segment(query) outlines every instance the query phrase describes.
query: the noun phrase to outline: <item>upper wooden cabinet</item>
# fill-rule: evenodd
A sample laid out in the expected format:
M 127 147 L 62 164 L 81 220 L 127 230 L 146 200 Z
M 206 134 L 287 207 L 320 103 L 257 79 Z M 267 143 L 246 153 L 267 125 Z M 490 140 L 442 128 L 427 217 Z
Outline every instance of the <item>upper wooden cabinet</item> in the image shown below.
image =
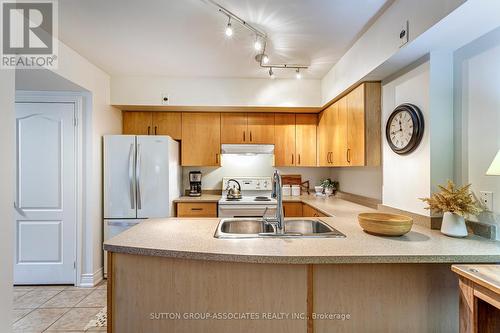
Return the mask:
M 367 82 L 360 85 L 330 106 L 321 113 L 318 126 L 318 160 L 320 166 L 380 166 L 381 152 L 381 119 L 380 100 L 381 88 L 379 82 Z
M 221 113 L 221 143 L 226 144 L 234 144 L 249 143 L 249 134 L 247 134 L 247 113 Z
M 252 144 L 274 144 L 274 123 L 275 125 L 274 113 L 221 113 L 221 143 L 228 144 L 239 144 L 243 143 Z
M 139 111 L 135 112 L 125 111 L 122 114 L 123 123 L 122 121 L 122 134 L 139 135 L 150 135 L 152 128 L 152 112 L 143 112 Z
M 246 143 L 259 144 L 274 144 L 275 135 L 275 131 L 274 127 L 275 123 L 275 113 L 247 113 L 247 126 L 249 138 L 249 142 Z
M 277 113 L 275 116 L 275 166 L 316 166 L 316 138 L 317 114 L 297 114 Z
M 275 116 L 275 148 L 274 153 L 276 166 L 294 166 L 297 161 L 296 150 L 296 114 L 277 113 Z
M 168 135 L 176 140 L 181 140 L 182 135 L 181 134 L 182 130 L 181 123 L 182 114 L 179 112 L 153 112 L 152 119 L 153 130 L 153 134 L 158 135 Z
M 168 135 L 177 140 L 181 139 L 181 112 L 153 112 L 131 111 L 125 111 L 122 113 L 123 119 L 123 126 L 122 130 L 123 134 L 140 135 Z
M 221 124 L 221 113 L 196 113 L 182 113 L 182 131 L 181 156 L 182 166 L 220 166 Z
M 316 148 L 317 134 L 317 121 L 318 117 L 317 114 L 296 114 L 295 139 L 296 137 L 295 150 L 297 156 L 296 161 L 296 166 L 305 166 L 309 167 L 317 165 L 317 152 Z
M 337 155 L 338 145 L 339 145 L 338 130 L 339 107 L 340 103 L 336 102 L 323 111 L 319 116 L 317 139 L 318 141 L 318 166 L 332 166 L 336 165 L 334 161 Z

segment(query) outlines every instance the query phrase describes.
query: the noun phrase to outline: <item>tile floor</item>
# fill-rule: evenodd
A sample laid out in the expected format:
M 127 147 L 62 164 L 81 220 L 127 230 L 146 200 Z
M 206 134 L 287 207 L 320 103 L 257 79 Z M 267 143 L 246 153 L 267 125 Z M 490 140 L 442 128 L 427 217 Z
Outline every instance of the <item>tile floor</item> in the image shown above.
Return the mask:
M 90 320 L 95 319 L 96 314 L 106 305 L 106 298 L 107 286 L 105 281 L 93 288 L 81 288 L 70 286 L 14 286 L 13 332 L 24 332 L 36 333 L 45 332 L 102 332 L 106 331 L 106 327 L 98 328 L 93 328 L 86 331 L 84 330 Z

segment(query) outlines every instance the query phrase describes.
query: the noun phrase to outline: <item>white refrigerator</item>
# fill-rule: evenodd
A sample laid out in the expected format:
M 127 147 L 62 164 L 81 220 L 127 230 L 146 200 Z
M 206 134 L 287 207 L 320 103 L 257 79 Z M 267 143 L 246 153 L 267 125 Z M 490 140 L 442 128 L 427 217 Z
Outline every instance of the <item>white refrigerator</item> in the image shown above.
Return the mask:
M 179 143 L 167 136 L 105 135 L 104 140 L 103 174 L 104 210 L 104 241 L 149 218 L 172 217 L 174 212 L 173 201 L 181 195 L 181 180 L 182 174 L 179 159 Z M 107 257 L 105 252 L 104 259 L 105 276 L 107 272 Z

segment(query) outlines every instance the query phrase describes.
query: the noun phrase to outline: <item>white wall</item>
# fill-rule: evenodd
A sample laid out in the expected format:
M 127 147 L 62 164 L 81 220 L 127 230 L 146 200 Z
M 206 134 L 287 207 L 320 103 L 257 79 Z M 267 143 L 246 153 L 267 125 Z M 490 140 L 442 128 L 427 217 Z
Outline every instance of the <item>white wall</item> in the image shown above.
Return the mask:
M 404 22 L 409 19 L 409 43 L 466 1 L 464 0 L 448 0 L 444 1 L 428 0 L 396 0 L 356 42 L 325 76 L 322 80 L 321 86 L 323 103 L 326 103 L 366 76 L 399 51 L 399 32 Z
M 61 42 L 59 42 L 59 68 L 53 71 L 62 77 L 85 89 L 89 92 L 90 102 L 87 106 L 87 116 L 85 125 L 88 130 L 88 138 L 84 152 L 84 158 L 86 171 L 84 177 L 84 242 L 83 246 L 84 256 L 82 272 L 86 277 L 91 277 L 95 274 L 99 274 L 103 264 L 102 259 L 102 231 L 103 227 L 102 208 L 102 134 L 121 134 L 121 112 L 117 109 L 110 106 L 110 76 Z
M 419 107 L 423 114 L 426 127 L 421 144 L 415 151 L 408 155 L 398 155 L 391 150 L 384 135 L 382 147 L 383 159 L 383 204 L 389 206 L 419 214 L 429 216 L 430 212 L 424 209 L 425 205 L 417 198 L 430 196 L 431 171 L 430 150 L 430 133 L 428 124 L 430 101 L 429 91 L 430 79 L 430 69 L 429 62 L 426 62 L 389 82 L 383 82 L 382 93 L 382 124 L 386 123 L 388 118 L 396 106 L 402 103 L 412 103 Z
M 272 79 L 240 79 L 218 78 L 182 78 L 139 76 L 113 76 L 111 86 L 111 101 L 113 105 L 161 105 L 161 98 L 163 93 L 169 93 L 170 105 L 237 106 L 321 106 L 321 80 Z
M 500 147 L 500 28 L 497 29 L 476 40 L 456 51 L 454 56 L 455 64 L 454 72 L 455 76 L 455 126 L 456 130 L 455 135 L 455 177 L 457 182 L 465 184 L 472 183 L 472 188 L 479 196 L 479 191 L 493 191 L 494 214 L 484 214 L 479 218 L 483 221 L 496 223 L 500 227 L 500 176 L 486 176 L 485 173 L 493 158 Z M 497 235 L 500 239 L 500 229 Z
M 222 190 L 222 177 L 237 176 L 272 176 L 274 169 L 273 164 L 274 160 L 273 155 L 253 155 L 249 156 L 243 155 L 229 155 L 223 154 L 221 157 L 221 167 L 217 168 L 209 167 L 183 167 L 183 180 L 185 189 L 189 188 L 189 181 L 188 176 L 190 171 L 199 170 L 202 172 L 202 189 L 213 189 Z M 330 168 L 308 168 L 286 167 L 279 167 L 281 174 L 301 174 L 303 181 L 309 180 L 311 188 L 319 184 L 321 180 L 330 177 Z
M 14 108 L 15 92 L 15 74 L 13 70 L 0 70 L 0 150 L 2 157 L 0 165 L 0 261 L 0 332 L 11 332 L 12 326 L 12 296 L 13 264 L 12 260 L 13 256 L 14 225 L 13 216 L 14 188 L 14 161 L 15 133 L 15 112 Z
M 375 199 L 382 200 L 382 166 L 377 167 L 360 167 L 338 168 L 331 168 L 331 178 L 339 181 L 340 191 L 363 196 Z

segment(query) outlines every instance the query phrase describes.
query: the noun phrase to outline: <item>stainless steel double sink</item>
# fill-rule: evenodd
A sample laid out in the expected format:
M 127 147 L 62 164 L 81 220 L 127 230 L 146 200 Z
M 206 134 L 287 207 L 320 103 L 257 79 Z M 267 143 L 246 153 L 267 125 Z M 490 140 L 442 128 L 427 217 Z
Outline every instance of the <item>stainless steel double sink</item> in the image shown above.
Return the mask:
M 272 225 L 268 224 L 261 218 L 225 218 L 220 220 L 215 233 L 214 237 L 224 239 L 258 238 L 275 237 L 284 238 L 282 237 L 303 238 L 343 238 L 347 236 L 319 219 L 295 219 L 285 220 L 285 234 L 276 234 Z

